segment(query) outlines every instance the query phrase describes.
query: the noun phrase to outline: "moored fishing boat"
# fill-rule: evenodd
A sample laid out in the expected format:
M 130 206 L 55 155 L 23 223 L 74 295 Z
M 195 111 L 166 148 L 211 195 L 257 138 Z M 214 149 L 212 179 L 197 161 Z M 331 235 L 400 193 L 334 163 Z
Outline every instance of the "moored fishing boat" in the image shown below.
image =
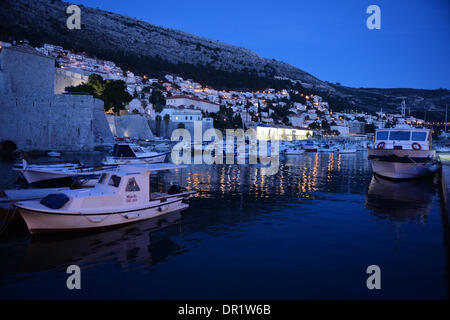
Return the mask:
M 285 149 L 283 153 L 286 155 L 300 155 L 305 153 L 305 150 L 299 147 L 295 146 Z
M 317 152 L 318 148 L 316 144 L 312 141 L 308 141 L 304 144 L 303 149 L 307 152 Z
M 94 188 L 73 190 L 50 194 L 41 200 L 18 201 L 15 205 L 26 224 L 31 234 L 70 231 L 78 231 L 105 228 L 144 220 L 167 213 L 185 210 L 189 206 L 181 201 L 196 191 L 186 191 L 178 185 L 172 185 L 165 194 L 159 190 L 152 190 L 150 176 L 150 172 L 179 169 L 184 167 L 170 164 L 153 164 L 145 167 L 139 166 L 123 166 L 119 169 L 104 173 Z
M 356 147 L 349 145 L 344 144 L 340 149 L 339 147 L 339 153 L 344 154 L 353 154 L 357 152 L 357 151 Z
M 164 152 L 160 153 L 152 151 L 149 151 L 137 145 L 131 144 L 115 144 L 113 149 L 112 156 L 108 157 L 103 163 L 104 165 L 119 164 L 148 164 L 164 162 L 167 155 L 171 152 Z
M 38 184 L 43 185 L 57 184 L 64 185 L 70 185 L 74 182 L 80 185 L 87 186 L 92 186 L 99 178 L 105 167 L 87 167 L 80 165 L 63 164 L 51 165 L 53 164 L 45 165 L 29 165 L 25 159 L 21 162 L 23 163 L 22 167 L 16 167 L 12 169 L 21 173 L 28 183 L 34 185 Z
M 431 130 L 424 128 L 419 129 L 404 125 L 401 125 L 394 128 L 381 129 L 377 130 L 374 138 L 374 148 L 368 149 L 368 157 L 372 166 L 373 172 L 381 176 L 396 179 L 408 179 L 421 177 L 430 175 L 438 170 L 440 166 L 436 158 L 436 154 L 432 147 L 432 143 Z

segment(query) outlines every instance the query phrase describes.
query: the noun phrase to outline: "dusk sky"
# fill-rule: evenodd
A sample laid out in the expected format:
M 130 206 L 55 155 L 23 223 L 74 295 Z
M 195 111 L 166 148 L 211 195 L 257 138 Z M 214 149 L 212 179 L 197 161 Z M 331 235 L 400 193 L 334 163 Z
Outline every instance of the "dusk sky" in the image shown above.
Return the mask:
M 134 17 L 156 25 L 175 29 L 250 49 L 262 56 L 289 63 L 321 79 L 355 87 L 404 87 L 434 89 L 441 88 L 450 88 L 450 46 L 449 42 L 450 26 L 450 0 L 374 1 L 335 1 L 327 0 L 305 1 L 286 0 L 272 1 L 255 1 L 233 0 L 222 1 L 200 0 L 183 1 L 113 0 L 106 1 L 90 0 L 78 0 L 73 3 L 101 9 Z M 366 26 L 367 17 L 366 8 L 372 4 L 378 5 L 381 9 L 381 30 L 369 30 Z

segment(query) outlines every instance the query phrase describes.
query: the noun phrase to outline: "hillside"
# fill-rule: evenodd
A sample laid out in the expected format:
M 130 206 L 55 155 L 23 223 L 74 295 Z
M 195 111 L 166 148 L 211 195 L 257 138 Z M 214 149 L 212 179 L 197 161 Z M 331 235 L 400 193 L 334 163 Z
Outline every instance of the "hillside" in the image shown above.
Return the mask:
M 122 68 L 131 70 L 138 74 L 160 76 L 167 72 L 177 74 L 220 89 L 237 89 L 290 88 L 294 86 L 324 96 L 335 109 L 349 108 L 362 110 L 377 111 L 381 106 L 385 110 L 393 110 L 400 105 L 401 100 L 405 99 L 413 114 L 423 117 L 424 110 L 431 110 L 430 115 L 435 119 L 442 118 L 446 102 L 450 105 L 450 90 L 388 89 L 354 88 L 339 86 L 319 79 L 291 65 L 263 57 L 247 49 L 212 40 L 199 37 L 180 31 L 165 28 L 122 15 L 96 9 L 80 6 L 82 11 L 82 30 L 67 30 L 66 25 L 67 14 L 64 12 L 69 4 L 55 0 L 1 0 L 0 5 L 0 39 L 28 39 L 32 44 L 37 45 L 46 42 L 85 52 L 96 57 L 117 62 Z M 295 80 L 295 84 L 286 79 Z

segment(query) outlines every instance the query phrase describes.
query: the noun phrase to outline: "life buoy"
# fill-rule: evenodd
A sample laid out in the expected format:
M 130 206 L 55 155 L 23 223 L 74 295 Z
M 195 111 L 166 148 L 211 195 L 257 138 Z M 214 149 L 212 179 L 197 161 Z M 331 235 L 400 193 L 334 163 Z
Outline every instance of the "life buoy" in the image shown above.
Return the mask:
M 377 144 L 377 149 L 384 149 L 385 145 L 385 142 L 381 142 Z
M 419 143 L 415 142 L 413 143 L 412 144 L 412 148 L 415 150 L 421 150 L 422 148 L 422 147 Z

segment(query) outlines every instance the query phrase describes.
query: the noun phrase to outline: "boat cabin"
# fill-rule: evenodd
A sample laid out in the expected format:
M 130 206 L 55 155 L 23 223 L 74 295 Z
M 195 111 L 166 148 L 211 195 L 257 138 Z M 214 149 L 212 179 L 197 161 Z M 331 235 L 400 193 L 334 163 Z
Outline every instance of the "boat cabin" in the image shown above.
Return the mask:
M 88 210 L 93 211 L 104 208 L 119 207 L 135 207 L 144 206 L 153 201 L 165 202 L 174 197 L 183 197 L 192 193 L 181 188 L 179 183 L 170 182 L 170 187 L 163 190 L 152 185 L 151 172 L 157 172 L 185 168 L 185 166 L 161 163 L 142 166 L 125 165 L 115 170 L 110 170 L 103 173 L 97 183 L 93 188 L 76 190 L 68 190 L 63 192 L 64 199 L 57 198 L 58 203 L 53 206 L 54 199 L 50 198 L 56 194 L 50 195 L 42 200 L 41 204 L 49 208 L 54 209 L 64 208 L 68 210 Z
M 143 148 L 137 145 L 129 144 L 115 144 L 113 150 L 112 155 L 113 157 L 122 158 L 135 158 L 139 156 L 147 153 Z
M 407 128 L 391 128 L 381 129 L 377 130 L 374 139 L 374 148 L 377 149 L 400 150 L 431 150 L 432 142 L 432 130 L 428 129 L 418 129 L 409 127 Z

